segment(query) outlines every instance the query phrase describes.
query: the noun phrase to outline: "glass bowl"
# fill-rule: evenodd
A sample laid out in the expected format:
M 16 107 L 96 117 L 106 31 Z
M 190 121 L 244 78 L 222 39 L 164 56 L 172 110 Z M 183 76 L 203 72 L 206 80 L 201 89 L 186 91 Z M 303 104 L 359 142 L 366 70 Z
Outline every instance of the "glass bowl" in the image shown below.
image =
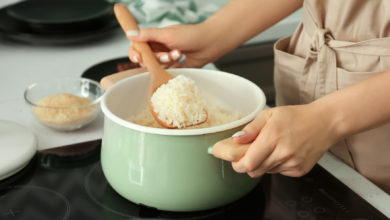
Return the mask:
M 30 105 L 32 113 L 40 123 L 48 127 L 58 130 L 69 131 L 81 128 L 94 120 L 100 111 L 99 103 L 104 93 L 104 91 L 98 82 L 84 78 L 63 78 L 61 79 L 50 80 L 29 85 L 24 92 L 25 101 Z

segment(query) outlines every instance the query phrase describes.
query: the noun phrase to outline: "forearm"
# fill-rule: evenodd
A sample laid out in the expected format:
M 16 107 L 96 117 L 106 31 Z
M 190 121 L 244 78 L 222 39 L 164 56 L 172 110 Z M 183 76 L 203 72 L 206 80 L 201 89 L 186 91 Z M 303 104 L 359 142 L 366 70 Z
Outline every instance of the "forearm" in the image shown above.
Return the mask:
M 330 94 L 320 99 L 312 103 L 322 110 L 324 118 L 332 123 L 331 127 L 333 127 L 338 138 L 338 139 L 379 126 L 388 122 L 390 122 L 390 71 L 388 71 L 383 73 L 362 81 L 356 84 Z
M 217 56 L 219 56 L 237 47 L 246 41 L 265 30 L 292 13 L 302 6 L 302 0 L 231 0 L 220 10 L 208 19 L 202 24 L 207 30 L 207 36 L 205 36 L 215 49 Z

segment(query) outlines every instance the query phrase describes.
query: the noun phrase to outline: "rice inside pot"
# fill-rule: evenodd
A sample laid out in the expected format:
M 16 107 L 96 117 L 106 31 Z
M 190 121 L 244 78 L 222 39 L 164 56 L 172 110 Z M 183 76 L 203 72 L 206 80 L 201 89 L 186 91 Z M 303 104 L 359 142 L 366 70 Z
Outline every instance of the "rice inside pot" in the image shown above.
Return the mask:
M 208 117 L 207 121 L 201 124 L 183 128 L 186 129 L 195 129 L 211 127 L 228 123 L 241 119 L 242 117 L 241 115 L 235 112 L 230 112 L 223 109 L 217 106 L 212 104 L 208 104 Z M 141 112 L 135 115 L 129 117 L 127 120 L 133 123 L 149 127 L 159 128 L 163 128 L 153 117 L 151 111 L 146 105 Z

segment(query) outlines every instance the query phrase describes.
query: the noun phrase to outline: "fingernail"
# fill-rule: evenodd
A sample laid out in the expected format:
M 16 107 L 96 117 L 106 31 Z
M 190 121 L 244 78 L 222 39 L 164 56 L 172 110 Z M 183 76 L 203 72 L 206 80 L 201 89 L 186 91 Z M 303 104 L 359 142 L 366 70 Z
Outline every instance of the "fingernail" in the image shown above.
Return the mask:
M 127 30 L 126 32 L 126 36 L 129 37 L 134 37 L 139 35 L 139 31 L 135 30 Z
M 165 55 L 161 55 L 159 58 L 161 63 L 166 63 L 170 62 L 170 58 L 169 58 L 168 54 L 163 54 Z
M 178 60 L 180 58 L 180 54 L 178 50 L 174 50 L 171 52 L 171 56 L 173 60 Z
M 213 146 L 209 146 L 211 147 L 208 147 L 207 151 L 209 155 L 210 153 L 212 155 L 213 154 L 212 150 Z
M 231 136 L 233 137 L 237 137 L 241 136 L 245 134 L 245 131 L 239 131 L 235 133 Z
M 133 56 L 133 60 L 138 63 L 139 61 L 137 56 Z
M 183 54 L 179 61 L 177 62 L 180 63 L 181 63 L 185 61 L 186 57 L 184 54 Z

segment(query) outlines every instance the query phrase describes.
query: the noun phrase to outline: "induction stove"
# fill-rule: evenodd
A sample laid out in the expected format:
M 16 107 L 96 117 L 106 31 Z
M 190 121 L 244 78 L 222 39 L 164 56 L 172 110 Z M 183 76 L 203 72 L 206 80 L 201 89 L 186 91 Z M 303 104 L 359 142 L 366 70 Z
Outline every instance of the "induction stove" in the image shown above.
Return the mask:
M 0 181 L 0 219 L 64 219 L 114 219 L 232 219 L 303 220 L 330 219 L 339 220 L 389 219 L 317 164 L 305 177 L 295 178 L 288 177 L 277 174 L 267 174 L 262 177 L 257 187 L 241 199 L 225 206 L 209 210 L 194 212 L 172 212 L 162 211 L 126 200 L 114 191 L 108 183 L 103 174 L 100 162 L 100 150 L 101 140 L 88 142 L 46 150 L 37 153 L 29 164 L 19 172 L 11 177 Z

